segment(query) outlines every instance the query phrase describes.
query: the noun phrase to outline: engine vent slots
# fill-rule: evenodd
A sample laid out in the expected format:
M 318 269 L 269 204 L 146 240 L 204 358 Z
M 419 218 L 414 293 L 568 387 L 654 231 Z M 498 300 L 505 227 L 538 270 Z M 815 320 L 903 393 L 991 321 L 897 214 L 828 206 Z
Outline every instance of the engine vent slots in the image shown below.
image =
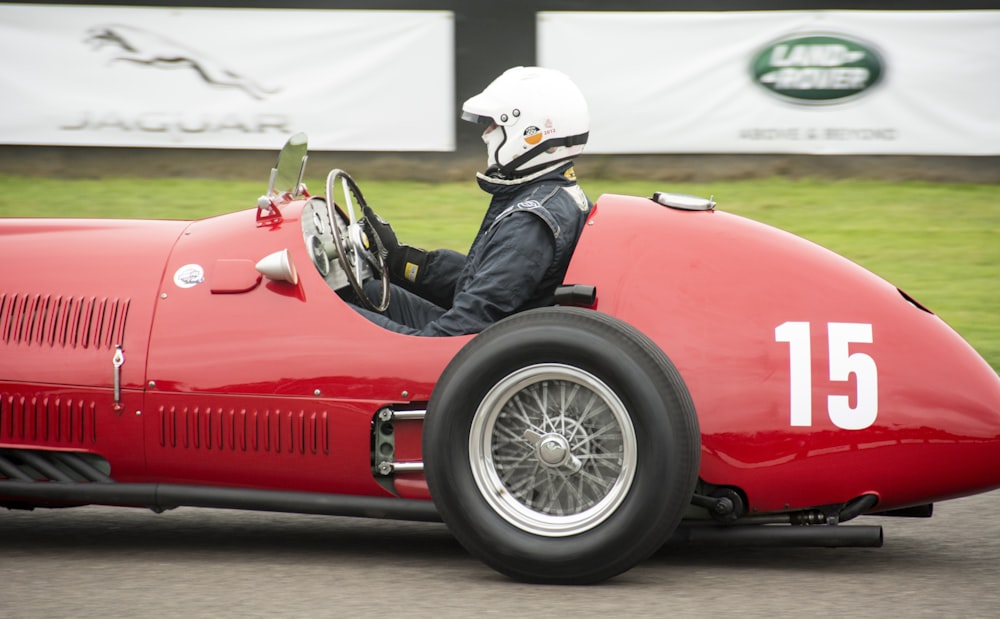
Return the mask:
M 122 342 L 130 300 L 92 297 L 69 297 L 58 295 L 0 293 L 0 341 L 7 345 L 29 345 L 71 348 L 111 349 L 114 345 Z
M 70 398 L 48 397 L 26 397 L 18 394 L 0 393 L 0 440 L 42 442 L 53 445 L 81 445 L 97 443 L 97 420 L 96 402 Z
M 170 448 L 262 452 L 310 455 L 328 455 L 330 451 L 330 420 L 327 411 L 255 410 L 225 408 L 161 406 L 158 411 L 160 419 L 159 447 Z

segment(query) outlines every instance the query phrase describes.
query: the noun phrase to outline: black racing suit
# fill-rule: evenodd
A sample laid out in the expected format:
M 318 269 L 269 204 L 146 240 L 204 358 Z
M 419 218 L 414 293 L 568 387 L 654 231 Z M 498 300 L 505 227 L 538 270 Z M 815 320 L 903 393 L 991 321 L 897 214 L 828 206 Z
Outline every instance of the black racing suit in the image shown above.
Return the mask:
M 393 281 L 389 308 L 384 315 L 366 310 L 359 310 L 373 321 L 390 330 L 410 335 L 441 336 L 477 333 L 489 325 L 516 312 L 552 304 L 555 288 L 561 284 L 592 204 L 577 184 L 572 162 L 564 162 L 521 178 L 502 180 L 478 174 L 478 183 L 492 198 L 481 225 L 467 255 L 445 249 L 430 251 L 418 286 L 405 280 Z M 366 285 L 374 290 L 380 290 L 382 285 L 375 281 Z

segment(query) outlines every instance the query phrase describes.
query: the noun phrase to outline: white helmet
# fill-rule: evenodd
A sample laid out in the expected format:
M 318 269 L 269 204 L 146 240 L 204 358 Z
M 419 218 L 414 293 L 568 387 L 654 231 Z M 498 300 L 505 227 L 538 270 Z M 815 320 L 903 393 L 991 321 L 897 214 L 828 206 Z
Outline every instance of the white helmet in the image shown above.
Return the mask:
M 470 98 L 463 104 L 461 119 L 489 126 L 482 136 L 487 146 L 487 173 L 498 170 L 503 176 L 510 178 L 534 171 L 548 164 L 571 158 L 582 152 L 589 133 L 589 113 L 586 101 L 578 87 L 564 74 L 556 70 L 537 67 L 516 67 L 507 70 L 480 93 Z

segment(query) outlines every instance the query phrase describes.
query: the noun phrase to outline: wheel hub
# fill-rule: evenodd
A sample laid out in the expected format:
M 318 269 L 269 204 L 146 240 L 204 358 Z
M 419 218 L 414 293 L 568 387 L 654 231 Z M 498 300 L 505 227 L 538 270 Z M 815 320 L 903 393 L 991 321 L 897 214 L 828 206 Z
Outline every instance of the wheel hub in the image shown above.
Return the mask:
M 543 435 L 528 429 L 521 437 L 533 447 L 533 452 L 540 464 L 547 468 L 555 468 L 566 467 L 570 473 L 578 472 L 583 466 L 582 460 L 573 453 L 569 441 L 564 435 L 557 433 L 551 433 Z
M 553 467 L 559 467 L 566 463 L 571 455 L 568 442 L 563 436 L 555 434 L 550 434 L 543 437 L 536 448 L 536 452 L 541 463 L 546 466 Z

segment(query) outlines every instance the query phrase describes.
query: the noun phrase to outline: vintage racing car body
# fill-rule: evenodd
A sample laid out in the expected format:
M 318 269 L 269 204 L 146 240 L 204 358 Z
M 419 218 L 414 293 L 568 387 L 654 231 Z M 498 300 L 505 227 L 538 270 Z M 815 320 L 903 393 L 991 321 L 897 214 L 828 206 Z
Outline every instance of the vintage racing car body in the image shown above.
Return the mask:
M 393 334 L 368 321 L 340 295 L 352 278 L 370 278 L 378 266 L 339 260 L 365 250 L 364 222 L 354 218 L 351 200 L 364 200 L 346 175 L 336 173 L 327 198 L 303 195 L 304 140 L 292 140 L 281 156 L 269 191 L 258 207 L 197 221 L 58 220 L 18 219 L 0 222 L 0 505 L 17 508 L 96 504 L 138 506 L 159 510 L 188 505 L 431 520 L 442 518 L 470 551 L 513 578 L 544 582 L 592 582 L 615 575 L 647 556 L 671 536 L 728 535 L 735 539 L 826 545 L 879 545 L 881 528 L 838 524 L 866 512 L 930 514 L 930 503 L 1000 487 L 1000 378 L 980 356 L 938 317 L 889 283 L 815 244 L 684 196 L 599 197 L 567 273 L 564 306 L 517 315 L 477 336 L 430 338 Z M 508 405 L 533 388 L 530 398 L 540 410 L 564 409 L 536 427 Z M 338 183 L 350 192 L 340 211 L 328 208 Z M 607 413 L 577 401 L 579 391 L 606 405 Z

